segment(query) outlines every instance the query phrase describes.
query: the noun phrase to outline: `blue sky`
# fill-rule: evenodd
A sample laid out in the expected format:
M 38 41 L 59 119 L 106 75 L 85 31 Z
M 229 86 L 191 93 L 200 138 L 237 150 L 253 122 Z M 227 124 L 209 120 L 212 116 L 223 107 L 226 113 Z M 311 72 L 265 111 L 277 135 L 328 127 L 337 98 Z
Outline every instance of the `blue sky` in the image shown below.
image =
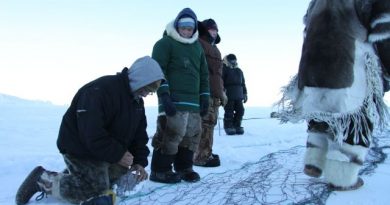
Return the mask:
M 303 27 L 302 18 L 310 1 L 306 0 L 293 1 L 281 0 L 266 1 L 262 0 L 231 1 L 195 1 L 173 0 L 162 1 L 88 0 L 0 0 L 0 92 L 29 99 L 38 99 L 52 102 L 56 104 L 69 104 L 77 89 L 91 80 L 103 75 L 113 74 L 119 71 L 125 66 L 130 66 L 136 58 L 151 54 L 154 43 L 160 39 L 167 23 L 175 18 L 178 12 L 185 7 L 192 8 L 200 20 L 212 18 L 217 22 L 222 40 L 218 46 L 223 56 L 232 53 L 236 54 L 239 65 L 242 69 L 246 78 L 249 96 L 248 106 L 267 106 L 278 100 L 280 87 L 288 83 L 290 77 L 297 72 L 302 41 L 302 33 Z M 155 98 L 149 98 L 146 105 L 155 105 Z

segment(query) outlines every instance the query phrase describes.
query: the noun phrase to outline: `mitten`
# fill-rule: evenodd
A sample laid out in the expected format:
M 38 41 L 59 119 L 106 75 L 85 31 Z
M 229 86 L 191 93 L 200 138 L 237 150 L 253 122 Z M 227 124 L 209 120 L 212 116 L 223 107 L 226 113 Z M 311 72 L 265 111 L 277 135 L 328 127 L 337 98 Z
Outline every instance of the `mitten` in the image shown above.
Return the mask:
M 207 97 L 201 97 L 200 102 L 200 114 L 202 117 L 206 115 L 208 113 L 209 103 L 209 98 Z
M 248 99 L 248 98 L 247 94 L 244 94 L 244 97 L 243 102 L 246 103 Z
M 176 113 L 176 108 L 169 94 L 165 92 L 166 93 L 161 94 L 160 97 L 162 104 L 164 108 L 165 112 L 167 116 L 174 116 Z

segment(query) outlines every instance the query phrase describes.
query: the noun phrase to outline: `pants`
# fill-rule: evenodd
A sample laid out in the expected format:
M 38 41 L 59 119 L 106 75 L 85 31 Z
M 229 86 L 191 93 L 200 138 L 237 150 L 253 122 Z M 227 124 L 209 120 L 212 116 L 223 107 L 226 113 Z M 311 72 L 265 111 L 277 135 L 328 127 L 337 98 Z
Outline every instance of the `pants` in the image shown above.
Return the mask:
M 201 125 L 201 118 L 199 113 L 188 112 L 184 111 L 179 111 L 173 116 L 159 116 L 157 120 L 157 129 L 156 133 L 153 138 L 152 142 L 152 146 L 156 149 L 161 150 L 161 153 L 167 155 L 175 155 L 178 151 L 178 146 L 183 147 L 188 149 L 194 152 L 197 150 L 199 143 L 202 128 Z
M 224 115 L 224 122 L 230 122 L 227 127 L 231 127 L 232 126 L 236 127 L 237 125 L 241 125 L 241 121 L 243 117 L 245 109 L 244 108 L 242 100 L 228 100 L 227 104 L 224 107 L 225 112 Z M 226 129 L 226 125 L 224 123 L 224 125 Z
M 219 112 L 220 100 L 215 100 L 212 98 L 210 98 L 210 105 L 208 111 L 208 113 L 203 117 L 202 118 L 202 132 L 199 145 L 197 150 L 194 155 L 194 161 L 203 162 L 204 162 L 211 156 L 212 152 L 214 130 L 215 125 L 216 126 L 218 119 Z
M 106 162 L 84 159 L 82 159 L 65 154 L 63 155 L 65 163 L 67 167 L 66 173 L 58 175 L 59 179 L 56 180 L 60 183 L 53 183 L 53 190 L 58 190 L 59 196 L 53 195 L 55 197 L 68 201 L 72 203 L 79 203 L 88 199 L 94 197 L 98 196 L 104 193 L 111 188 L 112 182 L 118 179 L 123 175 L 127 173 L 128 169 L 117 164 L 110 164 Z

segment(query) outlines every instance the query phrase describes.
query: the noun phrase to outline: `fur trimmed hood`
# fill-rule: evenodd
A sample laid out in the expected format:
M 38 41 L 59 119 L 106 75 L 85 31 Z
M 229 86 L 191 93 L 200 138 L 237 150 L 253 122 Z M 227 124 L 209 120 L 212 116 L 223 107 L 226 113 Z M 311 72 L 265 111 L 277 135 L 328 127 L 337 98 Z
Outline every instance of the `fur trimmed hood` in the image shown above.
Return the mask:
M 191 44 L 198 40 L 199 35 L 198 31 L 195 31 L 195 32 L 191 38 L 184 38 L 181 36 L 180 35 L 174 25 L 175 23 L 175 21 L 171 21 L 171 22 L 167 24 L 166 29 L 164 33 L 165 34 L 171 37 L 175 40 L 182 43 L 187 44 Z
M 238 63 L 235 65 L 231 64 L 228 60 L 226 55 L 223 59 L 223 63 L 225 66 L 233 69 L 234 68 L 238 68 Z
M 213 43 L 213 39 L 207 30 L 207 29 L 203 24 L 202 22 L 198 21 L 197 23 L 198 25 L 199 37 L 210 43 L 212 43 L 216 44 L 220 43 L 221 39 L 219 33 L 218 33 L 216 38 Z

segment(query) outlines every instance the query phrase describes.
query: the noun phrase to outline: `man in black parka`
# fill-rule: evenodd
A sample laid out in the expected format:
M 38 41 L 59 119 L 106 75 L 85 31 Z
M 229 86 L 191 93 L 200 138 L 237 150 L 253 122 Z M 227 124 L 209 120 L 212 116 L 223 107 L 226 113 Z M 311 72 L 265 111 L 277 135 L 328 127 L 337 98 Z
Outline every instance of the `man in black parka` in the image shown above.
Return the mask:
M 36 167 L 25 180 L 18 190 L 16 197 L 16 204 L 26 204 L 36 192 L 43 192 L 56 198 L 62 199 L 72 203 L 94 204 L 103 200 L 100 196 L 110 189 L 114 181 L 130 171 L 134 171 L 138 181 L 146 180 L 148 175 L 144 168 L 148 165 L 147 157 L 150 153 L 147 146 L 148 136 L 146 131 L 147 123 L 142 97 L 156 91 L 164 77 L 163 73 L 158 63 L 149 56 L 137 59 L 130 68 L 125 68 L 115 75 L 103 76 L 83 86 L 76 94 L 72 101 L 70 106 L 63 117 L 57 141 L 58 148 L 64 158 L 67 170 L 61 173 L 47 171 L 41 166 Z M 113 204 L 111 202 L 101 204 Z
M 244 108 L 243 103 L 246 103 L 248 99 L 244 76 L 242 70 L 238 67 L 236 55 L 230 54 L 225 56 L 223 60 L 223 72 L 222 79 L 223 77 L 224 86 L 228 100 L 227 104 L 224 107 L 224 128 L 227 135 L 232 135 L 237 134 L 241 135 L 245 132 L 241 124 L 245 109 Z

